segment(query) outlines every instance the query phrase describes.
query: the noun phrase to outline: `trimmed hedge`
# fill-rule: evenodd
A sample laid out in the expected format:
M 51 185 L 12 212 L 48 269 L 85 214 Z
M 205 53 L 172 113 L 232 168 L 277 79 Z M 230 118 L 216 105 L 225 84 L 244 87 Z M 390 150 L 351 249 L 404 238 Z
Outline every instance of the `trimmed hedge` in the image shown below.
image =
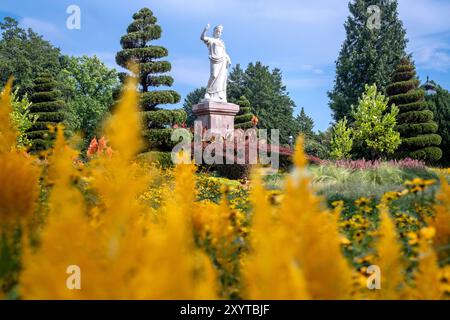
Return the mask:
M 410 138 L 403 138 L 401 148 L 410 149 L 418 149 L 423 148 L 429 146 L 439 146 L 442 142 L 442 137 L 436 134 L 428 134 L 426 135 L 422 135 Z
M 31 113 L 53 112 L 57 111 L 63 108 L 65 105 L 64 101 L 60 100 L 55 101 L 39 103 L 33 103 L 29 108 Z
M 438 131 L 438 127 L 436 123 L 432 122 L 428 122 L 430 123 L 407 123 L 400 125 L 398 125 L 396 129 L 400 133 L 402 138 L 405 137 L 413 137 L 419 135 L 435 133 Z
M 181 96 L 177 92 L 173 90 L 162 90 L 160 91 L 154 91 L 142 93 L 140 102 L 142 107 L 146 111 L 150 111 L 154 109 L 157 105 L 162 104 L 176 104 L 181 100 Z
M 54 127 L 59 123 L 64 122 L 64 114 L 62 110 L 64 106 L 64 102 L 60 100 L 61 92 L 56 89 L 57 83 L 48 73 L 42 73 L 35 81 L 34 92 L 31 97 L 30 114 L 37 116 L 37 120 L 27 132 L 27 136 L 31 143 L 30 151 L 35 152 L 42 151 L 50 147 L 54 138 L 54 134 L 49 131 L 49 127 Z
M 392 80 L 393 82 L 397 82 L 406 81 L 416 76 L 414 71 L 407 71 L 405 72 L 397 72 L 393 75 Z
M 386 89 L 389 96 L 390 103 L 398 106 L 400 112 L 397 116 L 397 129 L 401 135 L 402 143 L 399 149 L 398 156 L 421 160 L 431 163 L 439 160 L 442 156 L 442 151 L 438 146 L 442 143 L 442 138 L 435 133 L 438 131 L 438 125 L 433 121 L 434 117 L 433 112 L 429 110 L 425 99 L 425 91 L 419 88 L 420 83 L 416 77 L 415 69 L 408 58 L 402 58 L 392 78 L 392 83 Z
M 121 44 L 123 48 L 133 48 L 142 40 L 148 41 L 153 40 L 159 39 L 161 37 L 162 31 L 161 27 L 158 25 L 147 25 L 138 31 L 129 31 L 129 33 L 121 37 Z M 131 28 L 134 29 L 134 27 Z
M 170 62 L 166 61 L 157 61 L 153 62 L 149 62 L 140 64 L 140 68 L 141 72 L 148 73 L 163 73 L 168 72 L 171 70 L 171 66 Z
M 239 123 L 248 122 L 250 121 L 250 123 L 253 117 L 253 114 L 242 114 L 244 115 L 239 115 L 235 117 L 235 122 L 239 124 Z
M 397 107 L 399 108 L 400 114 L 403 113 L 413 111 L 419 111 L 426 110 L 427 108 L 427 103 L 424 101 L 417 101 L 419 102 L 415 102 L 407 104 L 398 105 Z
M 243 96 L 235 103 L 240 106 L 240 110 L 235 118 L 235 129 L 242 129 L 244 130 L 252 128 L 254 125 L 251 120 L 253 119 L 254 115 L 251 110 L 251 106 L 249 100 L 244 96 Z
M 397 120 L 401 123 L 419 123 L 428 122 L 432 121 L 434 116 L 432 111 L 428 110 L 423 110 L 425 111 L 414 111 L 406 112 L 402 113 L 397 116 Z
M 162 58 L 168 56 L 168 52 L 166 48 L 159 46 L 148 46 L 150 47 L 138 48 L 133 48 L 125 49 L 117 53 L 116 62 L 120 65 L 126 65 L 128 61 L 136 59 L 141 60 L 145 60 L 146 57 L 151 56 L 156 59 L 157 58 Z
M 413 90 L 419 86 L 420 85 L 420 81 L 416 79 L 411 80 L 398 82 L 396 82 L 388 86 L 387 85 L 386 91 L 388 95 L 392 96 L 396 95 Z
M 164 75 L 160 75 L 162 76 L 154 76 L 149 79 L 148 84 L 153 87 L 166 86 L 172 86 L 174 81 L 174 79 L 170 76 Z
M 176 124 L 180 125 L 186 122 L 187 116 L 186 112 L 180 108 L 176 110 L 163 110 L 149 111 L 141 112 L 142 120 L 144 124 L 146 129 L 151 128 L 162 128 L 167 125 L 172 126 Z
M 410 152 L 409 155 L 412 159 L 416 159 L 425 161 L 430 162 L 435 162 L 439 161 L 442 157 L 443 153 L 441 149 L 437 147 L 428 147 L 412 152 Z
M 413 103 L 421 100 L 425 97 L 425 93 L 423 90 L 419 89 L 417 90 L 413 90 L 409 91 L 406 93 L 399 94 L 392 96 L 390 96 L 390 102 L 393 104 L 400 105 Z

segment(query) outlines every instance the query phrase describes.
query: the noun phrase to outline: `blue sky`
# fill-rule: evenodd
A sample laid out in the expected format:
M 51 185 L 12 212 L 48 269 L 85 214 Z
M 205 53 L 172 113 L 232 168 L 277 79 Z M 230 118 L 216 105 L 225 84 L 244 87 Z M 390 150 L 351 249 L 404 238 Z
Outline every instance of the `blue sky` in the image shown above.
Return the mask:
M 224 25 L 224 39 L 233 62 L 245 66 L 250 62 L 259 60 L 272 67 L 280 67 L 290 95 L 297 105 L 296 114 L 302 106 L 315 121 L 317 130 L 327 129 L 331 119 L 326 92 L 332 88 L 335 69 L 334 64 L 345 36 L 343 24 L 348 16 L 347 0 L 132 0 L 102 0 L 0 0 L 0 18 L 11 16 L 19 20 L 22 25 L 32 28 L 61 49 L 63 53 L 71 55 L 98 55 L 108 66 L 115 67 L 115 54 L 120 48 L 120 37 L 124 34 L 133 13 L 146 6 L 152 9 L 163 28 L 163 36 L 157 43 L 169 49 L 169 61 L 173 63 L 174 88 L 184 96 L 192 90 L 207 83 L 209 69 L 206 48 L 198 38 L 205 24 Z M 450 88 L 450 0 L 399 0 L 399 11 L 410 40 L 408 51 L 413 54 L 421 81 L 428 75 L 449 90 Z M 66 29 L 67 7 L 74 4 L 81 8 L 81 30 L 70 30 Z

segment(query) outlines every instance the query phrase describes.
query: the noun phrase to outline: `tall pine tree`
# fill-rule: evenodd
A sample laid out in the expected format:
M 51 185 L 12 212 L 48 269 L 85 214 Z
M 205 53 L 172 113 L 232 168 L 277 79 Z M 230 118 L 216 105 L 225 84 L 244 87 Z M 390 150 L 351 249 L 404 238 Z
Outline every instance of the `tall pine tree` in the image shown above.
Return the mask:
M 336 65 L 336 77 L 333 90 L 328 93 L 330 100 L 330 105 L 335 121 L 340 120 L 345 116 L 351 120 L 351 106 L 358 104 L 358 98 L 362 95 L 366 84 L 376 84 L 379 90 L 384 94 L 386 86 L 390 83 L 390 78 L 400 60 L 405 54 L 405 49 L 407 44 L 406 33 L 402 23 L 399 19 L 397 10 L 398 6 L 397 0 L 351 0 L 349 4 L 350 15 L 345 25 L 346 39 L 342 46 Z M 373 28 L 368 25 L 375 13 L 369 9 L 373 5 L 380 7 L 380 28 Z
M 180 96 L 175 90 L 151 90 L 152 87 L 168 86 L 169 88 L 173 83 L 173 77 L 164 74 L 171 70 L 171 63 L 160 59 L 168 56 L 168 50 L 163 47 L 149 44 L 149 42 L 159 39 L 161 37 L 162 29 L 157 23 L 157 19 L 149 8 L 144 8 L 133 15 L 133 22 L 129 25 L 126 35 L 122 36 L 121 43 L 123 50 L 117 53 L 116 58 L 116 62 L 122 67 L 127 68 L 130 61 L 137 63 L 139 68 L 139 74 L 135 75 L 139 80 L 141 95 L 141 103 L 143 126 L 143 134 L 149 143 L 148 147 L 165 151 L 169 151 L 173 144 L 170 140 L 173 125 L 180 125 L 186 121 L 186 113 L 182 110 L 160 110 L 157 105 L 170 104 L 177 104 L 180 100 Z
M 314 130 L 313 132 L 314 126 L 314 122 L 312 118 L 307 115 L 303 107 L 302 107 L 300 112 L 296 119 L 299 129 L 299 133 L 306 137 L 307 138 L 312 138 L 314 135 Z
M 402 142 L 399 151 L 399 157 L 407 157 L 422 160 L 429 162 L 436 162 L 442 158 L 442 150 L 438 147 L 441 143 L 442 139 L 436 132 L 438 131 L 438 126 L 433 120 L 434 117 L 433 112 L 428 109 L 428 105 L 424 98 L 426 92 L 418 86 L 420 83 L 416 76 L 415 68 L 408 58 L 402 58 L 392 78 L 392 83 L 387 87 L 390 103 L 397 105 L 400 111 L 397 117 L 397 129 L 401 136 Z
M 295 104 L 289 96 L 286 87 L 283 83 L 281 70 L 277 69 L 271 70 L 260 62 L 250 63 L 245 71 L 238 65 L 231 71 L 227 90 L 229 101 L 238 101 L 243 95 L 249 100 L 252 110 L 259 120 L 258 127 L 262 129 L 280 129 L 280 142 L 284 144 L 289 144 L 289 136 L 296 136 L 298 132 L 298 128 L 293 113 Z

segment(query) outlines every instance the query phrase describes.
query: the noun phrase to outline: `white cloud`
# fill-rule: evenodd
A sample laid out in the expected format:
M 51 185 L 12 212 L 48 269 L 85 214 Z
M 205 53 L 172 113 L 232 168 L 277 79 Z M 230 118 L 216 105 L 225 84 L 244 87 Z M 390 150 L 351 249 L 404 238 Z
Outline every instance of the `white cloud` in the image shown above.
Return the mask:
M 36 33 L 44 35 L 47 38 L 60 38 L 64 35 L 63 34 L 59 28 L 58 28 L 53 24 L 47 21 L 40 20 L 33 18 L 29 17 L 25 17 L 20 20 L 20 24 L 22 27 L 29 28 L 33 29 Z

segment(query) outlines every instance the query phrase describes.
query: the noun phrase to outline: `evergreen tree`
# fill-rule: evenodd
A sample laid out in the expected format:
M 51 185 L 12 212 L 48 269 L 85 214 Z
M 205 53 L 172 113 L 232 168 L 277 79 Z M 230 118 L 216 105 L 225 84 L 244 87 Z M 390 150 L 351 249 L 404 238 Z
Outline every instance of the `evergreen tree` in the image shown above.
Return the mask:
M 255 63 L 250 63 L 244 72 L 239 65 L 235 66 L 231 72 L 229 79 L 228 90 L 228 99 L 231 101 L 238 101 L 241 96 L 245 96 L 249 101 L 253 112 L 259 120 L 258 127 L 262 129 L 280 129 L 280 142 L 284 144 L 289 143 L 289 136 L 296 136 L 298 132 L 298 128 L 293 113 L 295 105 L 290 97 L 282 80 L 282 75 L 280 69 L 274 69 L 270 71 L 268 66 L 264 66 L 260 61 Z
M 441 143 L 442 139 L 436 132 L 438 131 L 438 126 L 433 120 L 434 116 L 432 111 L 428 109 L 427 103 L 424 98 L 425 92 L 418 87 L 420 83 L 416 76 L 415 68 L 408 58 L 403 58 L 397 67 L 392 79 L 392 84 L 387 87 L 387 92 L 390 99 L 390 103 L 397 105 L 400 111 L 397 117 L 397 129 L 401 135 L 402 143 L 399 152 L 399 157 L 406 157 L 423 160 L 429 162 L 436 162 L 442 158 L 442 150 L 438 147 Z
M 166 151 L 170 150 L 173 144 L 170 140 L 173 125 L 185 123 L 186 115 L 183 110 L 163 110 L 157 109 L 158 105 L 167 104 L 177 104 L 180 100 L 180 96 L 176 91 L 170 90 L 149 90 L 153 87 L 167 86 L 170 87 L 173 83 L 173 77 L 164 74 L 171 70 L 171 64 L 167 61 L 161 61 L 160 59 L 168 56 L 168 50 L 163 47 L 149 44 L 148 43 L 161 37 L 162 30 L 160 26 L 156 24 L 157 19 L 149 8 L 144 8 L 133 15 L 133 22 L 129 25 L 126 35 L 122 36 L 121 43 L 123 50 L 117 53 L 116 58 L 116 62 L 122 67 L 127 68 L 130 61 L 137 63 L 139 68 L 139 74 L 134 75 L 138 77 L 141 91 L 141 103 L 143 127 L 143 133 L 149 143 L 148 147 L 151 147 Z
M 429 109 L 434 113 L 435 119 L 438 125 L 438 133 L 442 138 L 442 142 L 441 146 L 442 150 L 450 150 L 450 93 L 449 91 L 434 83 L 435 87 L 437 93 L 433 95 L 427 95 L 426 99 L 428 103 Z M 448 165 L 450 162 L 450 152 L 444 152 L 442 160 L 442 164 Z
M 255 116 L 254 115 L 251 110 L 251 105 L 248 99 L 244 96 L 243 96 L 235 103 L 240 106 L 240 108 L 239 112 L 236 116 L 235 119 L 235 128 L 237 129 L 241 129 L 245 130 L 251 128 L 255 126 L 252 120 L 253 120 Z
M 19 23 L 14 18 L 6 17 L 0 24 L 0 28 L 2 32 L 0 43 L 0 86 L 3 86 L 10 77 L 14 76 L 14 85 L 19 88 L 19 97 L 26 93 L 31 94 L 34 86 L 33 81 L 43 72 L 48 71 L 56 75 L 61 70 L 60 57 L 60 50 L 45 40 L 31 29 L 26 30 L 19 27 Z
M 304 136 L 308 138 L 312 138 L 314 135 L 313 129 L 314 127 L 314 122 L 312 118 L 306 115 L 304 108 L 302 107 L 300 112 L 296 119 L 298 124 L 299 133 L 304 135 Z
M 407 44 L 406 33 L 398 16 L 397 8 L 398 4 L 397 0 L 351 0 L 349 4 L 350 16 L 345 24 L 346 38 L 342 46 L 336 65 L 336 77 L 333 90 L 328 93 L 330 100 L 330 105 L 336 121 L 346 116 L 350 121 L 351 111 L 351 106 L 357 104 L 366 84 L 376 84 L 379 90 L 384 94 L 386 86 L 390 83 L 390 78 L 400 60 L 405 54 L 405 49 Z M 380 20 L 381 24 L 380 28 L 368 28 L 368 22 L 373 13 L 368 10 L 371 5 L 377 5 L 381 10 Z
M 195 119 L 196 121 L 196 117 L 194 114 L 192 110 L 193 105 L 200 103 L 204 97 L 206 92 L 206 88 L 205 87 L 201 87 L 201 88 L 196 89 L 192 92 L 189 93 L 186 97 L 183 104 L 183 110 L 186 112 L 187 116 L 186 124 L 190 127 L 193 126 Z
M 57 83 L 48 72 L 46 73 L 42 73 L 39 77 L 35 79 L 34 92 L 31 97 L 32 104 L 30 108 L 30 115 L 37 117 L 36 121 L 27 132 L 27 136 L 31 143 L 30 151 L 34 152 L 46 150 L 52 145 L 53 136 L 48 127 L 53 127 L 64 121 L 64 114 L 63 110 L 64 106 L 64 101 L 61 100 L 61 92 L 56 89 Z

